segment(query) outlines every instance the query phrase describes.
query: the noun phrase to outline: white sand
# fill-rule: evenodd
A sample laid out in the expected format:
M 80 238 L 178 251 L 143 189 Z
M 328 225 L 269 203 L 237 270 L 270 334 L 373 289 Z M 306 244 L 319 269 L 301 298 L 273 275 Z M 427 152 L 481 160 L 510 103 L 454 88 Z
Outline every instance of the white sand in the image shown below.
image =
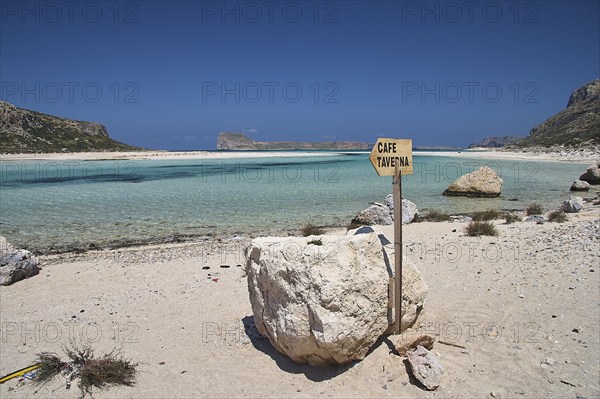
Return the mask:
M 330 156 L 337 153 L 306 151 L 308 152 L 276 151 L 220 152 L 202 151 L 177 152 L 163 151 L 141 151 L 139 152 L 97 152 L 63 153 L 27 154 L 6 154 L 0 155 L 0 160 L 6 161 L 45 160 L 65 160 L 69 161 L 80 160 L 127 160 L 150 159 L 163 159 L 167 160 L 178 159 L 226 159 L 249 158 L 282 157 L 313 156 Z
M 249 158 L 309 156 L 330 156 L 347 152 L 342 150 L 334 152 L 322 152 L 304 151 L 300 152 L 284 151 L 219 152 L 203 151 L 178 152 L 160 151 L 125 152 L 93 152 L 71 153 L 27 154 L 6 154 L 0 155 L 0 160 L 4 161 L 47 160 L 124 160 L 147 159 L 226 159 Z M 468 157 L 490 159 L 542 160 L 589 163 L 600 160 L 600 152 L 592 150 L 584 150 L 545 152 L 534 150 L 527 152 L 513 152 L 488 149 L 473 149 L 475 150 L 451 151 L 419 151 L 412 154 L 434 156 L 457 157 Z
M 469 158 L 520 160 L 556 161 L 570 162 L 591 163 L 595 161 L 600 161 L 600 153 L 595 151 L 588 150 L 576 151 L 562 151 L 550 152 L 530 151 L 518 152 L 504 151 L 485 149 L 474 149 L 470 150 L 443 152 L 423 151 L 418 152 L 419 155 L 438 156 Z
M 600 398 L 600 348 L 598 298 L 600 282 L 598 222 L 599 208 L 587 204 L 582 214 L 572 215 L 567 223 L 538 225 L 525 222 L 507 225 L 497 221 L 500 237 L 465 237 L 462 223 L 421 223 L 404 226 L 405 255 L 419 266 L 430 289 L 420 328 L 446 341 L 461 345 L 466 349 L 435 343 L 433 350 L 446 370 L 439 390 L 425 392 L 410 379 L 405 364 L 382 342 L 362 361 L 346 367 L 315 368 L 292 363 L 252 330 L 249 339 L 242 322 L 252 316 L 242 264 L 243 242 L 228 241 L 179 244 L 46 257 L 42 274 L 8 287 L 0 287 L 1 324 L 0 375 L 30 365 L 36 352 L 60 350 L 72 338 L 91 342 L 100 353 L 119 347 L 124 355 L 140 363 L 137 386 L 95 393 L 97 398 L 133 397 L 140 398 L 187 397 L 334 397 L 489 398 L 492 391 L 496 398 L 556 398 Z M 66 392 L 62 379 L 44 387 L 18 386 L 15 379 L 0 386 L 0 397 L 78 397 L 76 387 Z M 386 233 L 391 237 L 392 227 L 386 226 Z

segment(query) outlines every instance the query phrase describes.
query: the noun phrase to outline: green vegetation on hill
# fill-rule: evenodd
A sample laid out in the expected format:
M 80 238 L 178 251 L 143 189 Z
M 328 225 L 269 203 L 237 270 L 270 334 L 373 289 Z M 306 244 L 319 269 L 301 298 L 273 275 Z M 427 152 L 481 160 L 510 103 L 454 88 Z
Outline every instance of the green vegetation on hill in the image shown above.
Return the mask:
M 542 147 L 562 146 L 571 147 L 584 147 L 600 145 L 600 78 L 576 90 L 570 97 L 566 108 L 532 129 L 529 136 L 523 140 L 515 144 L 516 149 L 535 146 Z
M 71 120 L 15 107 L 11 104 L 0 101 L 0 153 L 36 153 L 69 152 L 112 151 L 138 151 L 143 149 L 119 142 L 110 138 L 104 126 L 96 123 Z

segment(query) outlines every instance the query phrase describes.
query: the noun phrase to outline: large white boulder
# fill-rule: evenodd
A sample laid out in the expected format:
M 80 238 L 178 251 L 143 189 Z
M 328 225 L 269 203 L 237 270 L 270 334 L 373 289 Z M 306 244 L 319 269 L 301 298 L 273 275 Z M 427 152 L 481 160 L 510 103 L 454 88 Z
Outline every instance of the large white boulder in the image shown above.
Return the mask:
M 371 346 L 393 325 L 394 315 L 389 306 L 389 281 L 393 274 L 393 253 L 390 245 L 384 246 L 389 241 L 368 227 L 349 232 L 348 236 L 273 237 L 259 238 L 251 242 L 245 251 L 249 293 L 257 330 L 279 351 L 297 362 L 320 366 L 346 363 L 364 358 Z M 406 329 L 415 322 L 423 307 L 428 287 L 414 265 L 405 261 L 403 272 L 403 307 L 402 328 Z
M 443 195 L 448 196 L 486 197 L 498 197 L 501 193 L 503 181 L 494 170 L 487 166 L 484 166 L 474 171 L 466 174 L 460 177 L 451 184 L 443 193 Z

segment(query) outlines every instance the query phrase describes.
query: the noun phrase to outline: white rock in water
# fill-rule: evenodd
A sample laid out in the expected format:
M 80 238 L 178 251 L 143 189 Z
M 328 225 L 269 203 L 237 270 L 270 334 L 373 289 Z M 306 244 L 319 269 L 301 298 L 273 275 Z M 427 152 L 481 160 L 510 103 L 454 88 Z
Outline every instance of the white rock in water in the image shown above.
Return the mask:
M 484 166 L 470 173 L 463 175 L 453 182 L 443 193 L 443 195 L 448 196 L 486 197 L 498 197 L 501 193 L 503 181 L 496 173 L 494 170 L 487 166 Z
M 590 185 L 588 182 L 581 180 L 575 180 L 570 189 L 570 191 L 589 191 L 590 187 Z
M 332 236 L 289 237 L 281 238 L 266 237 L 253 240 L 245 251 L 249 294 L 257 329 L 279 351 L 297 362 L 320 366 L 346 363 L 364 358 L 371 347 L 394 324 L 393 314 L 389 307 L 388 287 L 393 268 L 393 254 L 381 244 L 390 242 L 369 227 L 363 227 L 344 237 Z M 405 261 L 403 271 L 403 313 L 402 322 L 404 329 L 413 324 L 423 307 L 428 287 L 414 265 Z M 316 245 L 315 240 L 320 240 L 321 245 Z
M 580 176 L 580 180 L 586 181 L 590 184 L 596 185 L 600 184 L 600 162 L 592 165 Z

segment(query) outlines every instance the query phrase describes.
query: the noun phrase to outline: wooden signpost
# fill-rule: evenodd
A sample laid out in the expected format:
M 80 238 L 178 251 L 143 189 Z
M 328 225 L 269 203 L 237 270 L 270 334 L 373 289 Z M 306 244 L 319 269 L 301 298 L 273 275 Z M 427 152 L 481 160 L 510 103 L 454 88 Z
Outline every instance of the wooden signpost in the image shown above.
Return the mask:
M 395 139 L 379 138 L 371 152 L 369 158 L 379 176 L 393 176 L 394 228 L 395 269 L 394 292 L 395 324 L 395 334 L 400 334 L 401 320 L 402 296 L 402 189 L 401 180 L 402 174 L 413 174 L 412 149 L 412 140 L 408 139 Z

